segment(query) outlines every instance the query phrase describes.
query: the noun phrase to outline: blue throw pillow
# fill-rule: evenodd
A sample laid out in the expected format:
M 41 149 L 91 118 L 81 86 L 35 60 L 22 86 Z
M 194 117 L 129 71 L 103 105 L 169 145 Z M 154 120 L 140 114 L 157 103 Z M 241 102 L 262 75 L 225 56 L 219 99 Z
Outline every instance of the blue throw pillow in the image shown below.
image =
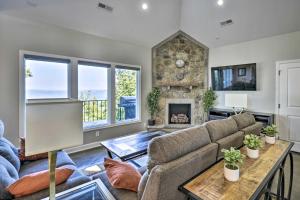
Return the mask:
M 19 179 L 19 177 L 18 173 L 15 168 L 11 163 L 1 156 L 0 157 L 0 175 L 1 173 L 0 180 L 0 199 L 12 199 L 12 195 L 8 192 L 7 192 L 6 188 L 10 185 L 14 183 L 15 181 Z
M 6 142 L 8 141 L 3 139 L 2 137 L 0 140 L 0 156 L 4 157 L 7 160 L 14 166 L 17 171 L 21 170 L 20 169 L 20 166 L 21 164 L 18 156 L 14 151 L 10 144 Z

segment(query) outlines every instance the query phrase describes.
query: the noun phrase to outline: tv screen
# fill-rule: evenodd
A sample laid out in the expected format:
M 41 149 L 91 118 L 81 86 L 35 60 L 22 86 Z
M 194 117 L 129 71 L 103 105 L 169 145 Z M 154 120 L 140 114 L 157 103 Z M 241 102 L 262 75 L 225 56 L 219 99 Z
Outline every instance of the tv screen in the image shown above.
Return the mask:
M 256 91 L 256 63 L 252 63 L 248 64 L 234 65 L 229 66 L 217 67 L 212 67 L 211 70 L 212 89 L 216 91 Z

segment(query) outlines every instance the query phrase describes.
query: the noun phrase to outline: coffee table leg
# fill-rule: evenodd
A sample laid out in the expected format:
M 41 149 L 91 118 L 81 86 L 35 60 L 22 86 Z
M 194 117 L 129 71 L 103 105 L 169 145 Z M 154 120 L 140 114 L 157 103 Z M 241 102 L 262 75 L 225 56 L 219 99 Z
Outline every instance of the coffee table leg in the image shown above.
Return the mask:
M 112 154 L 108 149 L 107 152 L 108 155 L 112 160 L 113 156 L 112 158 Z

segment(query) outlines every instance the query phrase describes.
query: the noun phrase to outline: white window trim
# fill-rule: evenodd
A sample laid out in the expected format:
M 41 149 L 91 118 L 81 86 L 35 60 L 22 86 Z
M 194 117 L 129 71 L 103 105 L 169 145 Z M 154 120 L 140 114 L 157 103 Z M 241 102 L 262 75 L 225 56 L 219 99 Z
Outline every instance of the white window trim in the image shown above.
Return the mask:
M 128 64 L 113 62 L 109 62 L 100 60 L 96 60 L 84 58 L 64 56 L 54 54 L 50 54 L 30 51 L 20 50 L 19 53 L 19 136 L 24 138 L 26 130 L 26 126 L 25 122 L 26 112 L 25 85 L 26 76 L 25 75 L 25 63 L 24 54 L 55 58 L 70 59 L 71 61 L 68 68 L 68 98 L 65 99 L 78 99 L 78 62 L 83 61 L 99 63 L 107 64 L 111 65 L 108 71 L 108 111 L 109 109 L 108 118 L 108 122 L 109 123 L 90 128 L 85 128 L 83 132 L 88 132 L 93 130 L 97 130 L 109 128 L 118 126 L 122 126 L 137 123 L 141 123 L 141 104 L 142 106 L 141 97 L 141 66 L 137 65 Z M 132 120 L 127 120 L 116 122 L 115 118 L 115 68 L 117 65 L 125 66 L 129 68 L 138 69 L 137 78 L 137 105 L 136 110 L 137 114 L 137 118 Z M 56 99 L 41 99 L 44 101 L 52 101 Z M 35 100 L 27 100 L 34 104 Z

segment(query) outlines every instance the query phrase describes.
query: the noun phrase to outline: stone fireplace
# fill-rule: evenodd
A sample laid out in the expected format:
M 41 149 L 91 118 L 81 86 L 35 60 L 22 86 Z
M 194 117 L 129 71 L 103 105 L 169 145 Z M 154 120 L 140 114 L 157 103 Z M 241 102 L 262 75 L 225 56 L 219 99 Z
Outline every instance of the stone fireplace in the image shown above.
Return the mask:
M 195 108 L 195 104 L 193 99 L 167 99 L 166 102 L 165 125 L 171 127 L 187 127 L 193 125 L 194 125 L 194 116 L 193 111 Z
M 161 92 L 161 96 L 159 104 L 160 110 L 157 115 L 156 124 L 167 127 L 184 128 L 198 124 L 202 124 L 205 120 L 205 115 L 202 106 L 202 95 L 207 90 L 208 62 L 208 48 L 182 31 L 178 31 L 178 32 L 152 48 L 152 75 L 153 87 L 158 87 Z

